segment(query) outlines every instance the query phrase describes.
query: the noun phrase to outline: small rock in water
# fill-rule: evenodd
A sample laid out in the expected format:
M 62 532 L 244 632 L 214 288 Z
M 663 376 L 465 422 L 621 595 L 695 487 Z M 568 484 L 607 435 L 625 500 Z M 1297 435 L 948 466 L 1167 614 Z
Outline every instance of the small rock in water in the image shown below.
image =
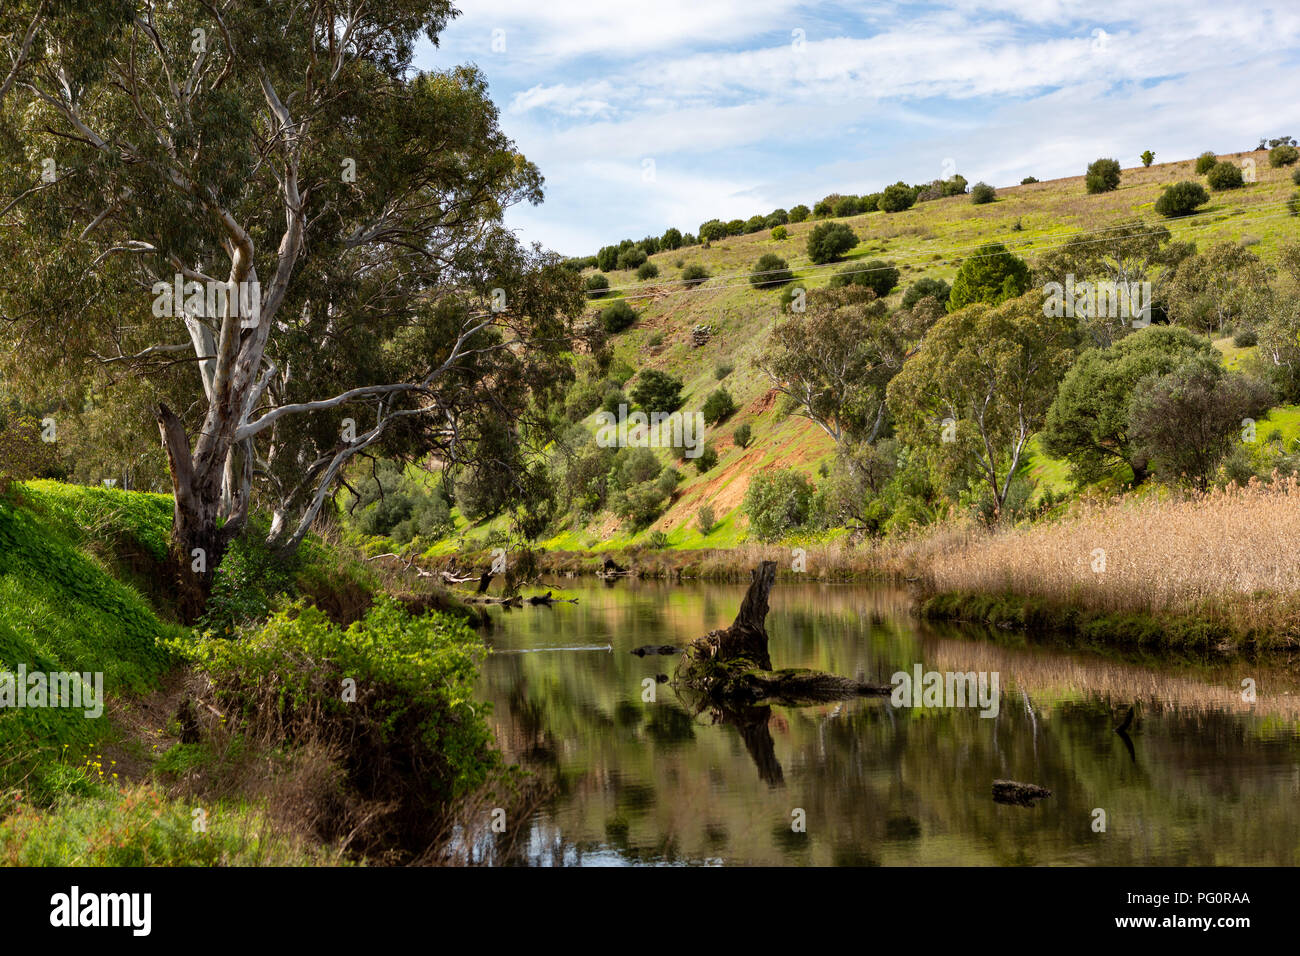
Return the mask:
M 994 802 L 1031 806 L 1035 800 L 1041 799 L 1051 796 L 1052 791 L 1037 785 L 1005 780 L 994 780 L 992 787 Z

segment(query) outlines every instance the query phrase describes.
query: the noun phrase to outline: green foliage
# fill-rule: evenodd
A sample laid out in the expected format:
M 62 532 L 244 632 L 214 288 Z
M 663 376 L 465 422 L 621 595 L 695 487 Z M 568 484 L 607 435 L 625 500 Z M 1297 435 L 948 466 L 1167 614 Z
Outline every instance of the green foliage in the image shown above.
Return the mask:
M 1112 191 L 1119 187 L 1121 176 L 1121 166 L 1116 160 L 1108 158 L 1094 160 L 1088 167 L 1085 177 L 1085 186 L 1089 194 L 1094 194 Z
M 834 216 L 838 218 L 850 217 L 858 214 L 861 210 L 860 200 L 856 197 L 852 196 L 845 196 L 836 201 L 833 205 Z
M 592 273 L 585 281 L 585 288 L 593 299 L 602 297 L 607 294 L 610 286 L 608 278 L 604 275 L 600 273 Z
M 1208 185 L 1215 191 L 1222 191 L 1242 187 L 1244 182 L 1241 170 L 1236 164 L 1228 161 L 1224 161 L 1215 164 L 1206 175 Z
M 1300 186 L 1300 168 L 1292 172 L 1292 181 L 1294 185 Z
M 1199 175 L 1203 175 L 1209 172 L 1218 162 L 1217 155 L 1212 151 L 1205 151 L 1197 157 L 1195 164 L 1195 172 Z
M 662 249 L 670 251 L 676 250 L 683 245 L 683 237 L 681 232 L 673 227 L 669 227 L 665 232 L 661 238 L 660 242 Z
M 634 246 L 620 251 L 617 259 L 616 268 L 621 270 L 628 269 L 635 269 L 647 261 L 647 253 L 641 248 L 637 246 Z
M 681 277 L 686 287 L 691 288 L 696 287 L 704 283 L 710 277 L 708 272 L 702 265 L 696 264 L 692 264 L 685 267 L 681 273 Z
M 430 487 L 427 475 L 409 475 L 400 463 L 384 460 L 351 482 L 351 489 L 342 496 L 346 525 L 366 535 L 391 537 L 397 545 L 406 545 L 419 536 L 431 542 L 450 532 L 452 524 L 448 503 L 439 489 Z M 582 415 L 589 413 L 599 402 L 599 386 L 593 384 L 585 400 L 591 404 Z
M 615 334 L 624 330 L 636 322 L 638 318 L 637 312 L 630 306 L 626 300 L 620 299 L 604 309 L 601 314 L 601 322 L 605 330 L 611 334 Z
M 1236 331 L 1232 338 L 1233 346 L 1240 348 L 1255 347 L 1258 343 L 1258 335 L 1256 331 L 1250 328 L 1243 328 Z
M 793 277 L 786 260 L 771 252 L 760 257 L 753 266 L 749 280 L 751 285 L 756 288 L 769 288 L 790 282 Z
M 828 284 L 833 288 L 854 285 L 871 289 L 878 298 L 885 298 L 896 286 L 900 277 L 900 271 L 894 266 L 877 258 L 864 263 L 853 263 L 842 268 L 831 278 Z
M 791 470 L 772 470 L 760 472 L 753 477 L 746 492 L 743 508 L 749 519 L 749 532 L 761 542 L 778 541 L 805 525 L 810 517 L 814 488 L 802 473 Z
M 65 797 L 50 812 L 30 803 L 18 803 L 0 824 L 0 866 L 49 867 L 81 867 L 280 866 L 346 865 L 341 854 L 294 837 L 278 835 L 276 824 L 262 811 L 237 803 L 210 805 L 207 831 L 197 834 L 193 828 L 193 799 L 172 799 L 149 785 L 134 785 L 122 790 L 97 785 L 88 793 Z
M 351 780 L 364 788 L 369 763 L 418 768 L 424 801 L 441 805 L 480 786 L 500 762 L 487 721 L 488 706 L 474 701 L 479 664 L 489 652 L 483 642 L 461 619 L 437 612 L 413 617 L 394 599 L 382 596 L 363 618 L 343 630 L 315 607 L 298 603 L 276 614 L 263 626 L 233 641 L 204 636 L 174 644 L 214 686 L 217 698 L 241 723 L 275 726 L 291 744 L 322 737 L 353 740 Z M 355 680 L 356 701 L 343 700 L 343 679 Z M 357 752 L 365 744 L 373 750 Z
M 801 223 L 809 218 L 811 211 L 807 205 L 799 204 L 792 207 L 789 211 L 789 223 Z
M 1199 183 L 1183 181 L 1166 187 L 1155 204 L 1155 211 L 1168 218 L 1191 215 L 1199 206 L 1209 202 L 1209 195 Z
M 1039 182 L 1037 178 L 1033 176 L 1026 176 L 1021 181 L 1021 185 L 1027 185 Z
M 621 389 L 615 388 L 607 391 L 601 404 L 601 410 L 617 416 L 620 405 L 626 405 L 630 403 L 628 397 Z
M 771 238 L 776 241 L 782 241 L 787 239 L 789 235 L 787 227 L 784 225 L 779 225 L 771 230 Z
M 954 280 L 948 300 L 947 309 L 952 312 L 975 302 L 995 304 L 1021 296 L 1030 286 L 1031 278 L 1028 264 L 1014 255 L 1000 242 L 981 245 L 961 266 Z
M 619 247 L 612 245 L 601 248 L 597 254 L 597 267 L 603 272 L 609 272 L 616 268 L 619 252 Z
M 712 507 L 708 505 L 704 505 L 697 511 L 697 527 L 702 535 L 708 536 L 717 525 L 715 513 Z
M 668 413 L 677 410 L 682 404 L 682 380 L 665 372 L 655 369 L 645 369 L 638 375 L 636 383 L 631 392 L 632 399 L 647 413 L 661 412 Z
M 924 297 L 934 297 L 941 306 L 946 306 L 951 290 L 949 284 L 941 279 L 927 278 L 922 278 L 911 284 L 903 295 L 901 304 L 904 309 L 910 309 Z
M 745 233 L 750 234 L 758 232 L 767 227 L 766 218 L 760 215 L 755 215 L 746 220 L 744 229 Z
M 1281 144 L 1269 150 L 1269 165 L 1275 168 L 1294 164 L 1300 159 L 1300 149 L 1293 145 L 1287 144 Z
M 822 223 L 813 228 L 808 237 L 807 244 L 807 253 L 812 263 L 821 264 L 838 260 L 848 251 L 858 245 L 859 239 L 848 225 L 841 223 Z
M 1135 484 L 1146 479 L 1148 459 L 1134 447 L 1129 435 L 1129 407 L 1138 384 L 1149 375 L 1165 375 L 1194 356 L 1212 360 L 1217 354 L 1210 341 L 1180 327 L 1152 326 L 1120 339 L 1111 348 L 1087 350 L 1066 374 L 1048 412 L 1043 433 L 1043 448 L 1051 455 L 1069 460 L 1075 482 L 1084 483 L 1098 480 L 1116 465 L 1127 464 L 1132 468 Z
M 744 449 L 748 447 L 752 438 L 752 428 L 747 422 L 736 427 L 733 433 L 733 440 L 737 447 Z
M 656 278 L 660 275 L 658 265 L 648 261 L 640 265 L 636 273 L 639 280 L 646 280 Z
M 879 209 L 887 213 L 899 212 L 910 208 L 915 202 L 916 194 L 913 189 L 900 181 L 885 188 L 882 192 L 878 201 Z
M 1140 157 L 1144 167 L 1150 167 L 1154 161 L 1155 155 L 1152 151 L 1148 149 L 1143 152 Z
M 1239 374 L 1226 372 L 1216 359 L 1201 357 L 1190 359 L 1168 374 L 1147 376 L 1137 387 L 1129 409 L 1129 431 L 1132 442 L 1151 462 L 1152 469 L 1166 482 L 1188 481 L 1203 491 L 1240 434 L 1243 420 L 1262 415 L 1273 401 L 1272 393 L 1263 383 Z
M 707 397 L 702 410 L 703 417 L 706 424 L 715 425 L 724 420 L 734 413 L 737 407 L 730 393 L 724 388 L 717 388 Z
M 728 232 L 726 224 L 716 219 L 702 223 L 699 229 L 699 237 L 701 242 L 709 242 L 721 240 L 727 236 Z
M 996 190 L 991 186 L 982 182 L 978 182 L 971 188 L 971 202 L 974 204 L 986 204 L 995 201 L 996 197 Z
M 708 443 L 693 460 L 698 473 L 703 474 L 712 469 L 718 463 L 719 459 L 718 453 L 711 443 Z
M 724 379 L 734 371 L 734 363 L 723 361 L 715 364 L 714 371 L 714 376 L 716 380 L 720 381 Z
M 213 589 L 203 616 L 195 626 L 222 636 L 230 636 L 241 626 L 262 621 L 269 615 L 273 607 L 288 591 L 293 581 L 293 569 L 289 563 L 272 552 L 258 536 L 248 535 L 233 542 L 215 575 Z

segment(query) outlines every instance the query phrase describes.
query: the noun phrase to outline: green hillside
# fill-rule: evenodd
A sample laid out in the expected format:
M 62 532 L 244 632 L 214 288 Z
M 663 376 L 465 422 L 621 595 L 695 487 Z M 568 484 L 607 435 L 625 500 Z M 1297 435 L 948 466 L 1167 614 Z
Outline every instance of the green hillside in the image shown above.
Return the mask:
M 1254 158 L 1257 182 L 1217 193 L 1194 215 L 1167 221 L 1153 207 L 1165 186 L 1182 181 L 1201 181 L 1191 160 L 1124 169 L 1119 189 L 1089 196 L 1082 176 L 998 189 L 996 201 L 977 206 L 967 194 L 932 200 L 897 213 L 873 212 L 836 220 L 850 226 L 861 242 L 841 260 L 825 265 L 811 264 L 806 251 L 807 235 L 822 219 L 788 224 L 786 240 L 772 240 L 770 229 L 651 255 L 660 276 L 639 282 L 634 269 L 605 272 L 611 291 L 591 301 L 589 317 L 598 322 L 601 311 L 621 297 L 640 313 L 635 325 L 611 337 L 615 366 L 668 371 L 684 380 L 685 412 L 700 410 L 708 394 L 722 384 L 734 397 L 739 411 L 705 434 L 720 456 L 718 465 L 703 474 L 668 450 L 656 450 L 663 463 L 675 465 L 683 476 L 666 511 L 649 526 L 633 534 L 611 513 L 543 542 L 547 548 L 580 549 L 624 546 L 663 533 L 674 547 L 728 547 L 743 539 L 747 520 L 738 510 L 753 474 L 769 468 L 797 468 L 811 475 L 833 455 L 833 442 L 814 424 L 794 414 L 751 361 L 764 349 L 771 327 L 781 319 L 781 288 L 754 290 L 746 278 L 759 256 L 774 252 L 789 263 L 798 286 L 817 288 L 847 264 L 879 259 L 894 265 L 902 275 L 885 302 L 892 310 L 910 284 L 923 277 L 952 281 L 963 260 L 982 243 L 999 241 L 1029 263 L 1076 235 L 1136 218 L 1166 226 L 1176 241 L 1194 241 L 1200 249 L 1224 239 L 1240 241 L 1267 262 L 1273 261 L 1282 242 L 1297 235 L 1296 222 L 1285 203 L 1294 193 L 1290 167 L 1270 168 L 1263 153 L 1221 156 L 1235 163 Z M 1033 444 L 1024 468 L 1045 489 L 1061 492 L 1068 487 L 1065 464 L 1044 458 Z M 694 525 L 699 507 L 708 504 L 720 523 L 706 539 Z M 682 270 L 694 265 L 704 266 L 711 278 L 694 288 L 681 281 Z M 1226 337 L 1218 343 L 1230 365 L 1238 364 L 1243 353 Z M 743 450 L 731 439 L 736 427 L 750 425 L 753 442 Z M 701 324 L 710 327 L 707 343 L 697 346 L 692 331 Z M 458 535 L 472 541 L 477 530 L 458 520 Z M 719 365 L 734 369 L 718 381 Z M 700 210 L 701 221 L 711 216 L 711 210 Z M 451 550 L 450 540 L 433 551 Z M 595 414 L 584 423 L 595 428 Z M 696 224 L 677 224 L 685 232 Z

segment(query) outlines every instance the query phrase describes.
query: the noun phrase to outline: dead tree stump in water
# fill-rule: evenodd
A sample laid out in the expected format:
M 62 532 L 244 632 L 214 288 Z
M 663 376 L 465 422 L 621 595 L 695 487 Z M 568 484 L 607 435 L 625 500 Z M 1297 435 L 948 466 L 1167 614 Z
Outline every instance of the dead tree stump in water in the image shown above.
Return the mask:
M 751 574 L 751 581 L 738 614 L 729 628 L 714 632 L 717 637 L 717 651 L 714 658 L 723 663 L 739 658 L 744 658 L 763 670 L 771 670 L 771 665 L 765 621 L 769 608 L 769 596 L 776 579 L 776 561 L 763 561 Z

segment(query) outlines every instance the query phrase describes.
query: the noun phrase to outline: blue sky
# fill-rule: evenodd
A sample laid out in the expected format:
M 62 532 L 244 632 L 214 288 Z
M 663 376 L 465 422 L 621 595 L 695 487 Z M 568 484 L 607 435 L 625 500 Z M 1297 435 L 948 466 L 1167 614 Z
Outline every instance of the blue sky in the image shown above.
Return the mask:
M 523 237 L 569 255 L 593 254 L 600 245 L 662 232 L 670 225 L 692 232 L 707 218 L 740 218 L 818 199 L 830 192 L 865 193 L 896 181 L 923 182 L 957 173 L 998 186 L 1081 173 L 1089 160 L 1110 155 L 1129 167 L 1147 147 L 1162 161 L 1252 148 L 1261 136 L 1300 135 L 1300 2 L 1233 3 L 1178 0 L 964 0 L 950 3 L 803 3 L 786 0 L 604 0 L 459 0 L 460 11 L 436 49 L 426 43 L 416 65 L 426 69 L 473 61 L 486 73 L 506 131 L 546 178 L 546 203 L 512 210 L 507 221 Z

